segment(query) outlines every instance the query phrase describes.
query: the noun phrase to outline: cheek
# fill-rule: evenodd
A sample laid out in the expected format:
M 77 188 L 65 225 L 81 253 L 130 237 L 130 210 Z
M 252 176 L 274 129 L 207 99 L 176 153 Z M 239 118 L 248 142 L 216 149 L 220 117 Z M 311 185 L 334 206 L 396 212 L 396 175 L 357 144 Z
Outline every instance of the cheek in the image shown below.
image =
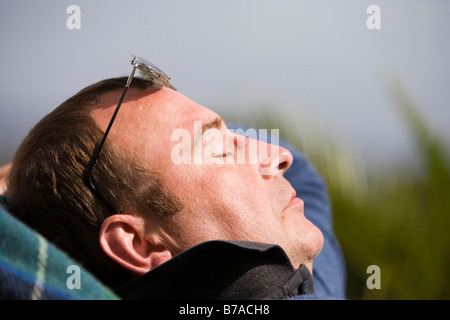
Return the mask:
M 216 202 L 216 205 L 222 205 L 224 208 L 237 213 L 239 212 L 243 213 L 250 208 L 260 211 L 262 206 L 268 203 L 269 197 L 267 192 L 261 184 L 257 176 L 251 174 L 250 170 L 243 168 L 239 171 L 239 165 L 238 169 L 228 168 L 221 168 L 217 170 L 210 175 L 210 179 L 204 189 L 205 192 L 211 192 L 215 197 L 211 200 Z
M 178 213 L 173 222 L 177 226 L 171 230 L 181 242 L 191 245 L 204 241 L 215 239 L 245 239 L 249 240 L 258 238 L 260 234 L 266 231 L 262 226 L 274 225 L 272 210 L 272 201 L 270 193 L 264 187 L 250 168 L 229 166 L 199 165 L 174 165 L 171 170 L 164 171 L 164 176 L 167 181 L 167 185 L 180 199 L 184 206 L 183 212 Z
M 218 175 L 216 179 L 217 182 L 214 196 L 211 200 L 213 206 L 217 221 L 221 221 L 228 229 L 228 233 L 236 239 L 258 240 L 268 230 L 273 228 L 279 223 L 274 219 L 273 202 L 273 198 L 269 191 L 256 179 L 250 175 L 246 176 L 229 173 Z

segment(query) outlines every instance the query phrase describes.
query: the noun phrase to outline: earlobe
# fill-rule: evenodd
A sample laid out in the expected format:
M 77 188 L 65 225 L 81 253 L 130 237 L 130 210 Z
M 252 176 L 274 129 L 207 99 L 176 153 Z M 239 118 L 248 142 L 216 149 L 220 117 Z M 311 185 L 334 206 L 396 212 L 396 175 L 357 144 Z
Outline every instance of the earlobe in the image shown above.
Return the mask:
M 125 268 L 139 275 L 143 274 L 172 258 L 172 254 L 168 248 L 166 248 L 162 242 L 158 241 L 156 236 L 148 233 L 144 226 L 144 222 L 142 218 L 138 216 L 125 214 L 118 214 L 108 217 L 102 224 L 99 237 L 100 244 L 104 252 L 111 258 Z

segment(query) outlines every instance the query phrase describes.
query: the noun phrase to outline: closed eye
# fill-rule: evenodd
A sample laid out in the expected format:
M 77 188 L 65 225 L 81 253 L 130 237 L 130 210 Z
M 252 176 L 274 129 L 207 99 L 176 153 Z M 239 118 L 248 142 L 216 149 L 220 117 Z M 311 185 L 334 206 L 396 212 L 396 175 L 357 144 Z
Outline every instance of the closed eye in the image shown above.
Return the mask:
M 226 152 L 218 155 L 213 156 L 216 158 L 231 156 L 234 154 L 231 152 Z

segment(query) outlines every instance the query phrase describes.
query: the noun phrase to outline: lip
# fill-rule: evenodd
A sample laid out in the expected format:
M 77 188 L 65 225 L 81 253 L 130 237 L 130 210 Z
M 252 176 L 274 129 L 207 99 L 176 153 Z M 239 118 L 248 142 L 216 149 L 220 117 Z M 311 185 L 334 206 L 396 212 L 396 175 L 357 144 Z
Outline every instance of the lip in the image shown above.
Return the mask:
M 294 198 L 293 197 L 286 208 L 289 208 L 295 206 L 301 206 L 303 205 L 303 201 L 299 198 L 295 197 Z
M 299 199 L 301 198 L 296 197 L 296 193 L 294 192 L 291 199 L 285 209 L 285 210 L 294 206 L 298 206 L 303 207 L 303 200 Z

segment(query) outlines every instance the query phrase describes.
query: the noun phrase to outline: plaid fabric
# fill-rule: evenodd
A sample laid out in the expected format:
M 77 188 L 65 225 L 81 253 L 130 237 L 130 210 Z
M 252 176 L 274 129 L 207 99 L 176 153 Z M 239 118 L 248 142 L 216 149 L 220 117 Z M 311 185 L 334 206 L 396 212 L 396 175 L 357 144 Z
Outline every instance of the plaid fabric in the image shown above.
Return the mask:
M 4 197 L 0 195 L 0 299 L 23 299 L 30 300 L 49 299 L 106 300 L 119 299 L 114 293 L 104 286 L 79 264 L 70 258 L 42 236 L 19 221 L 8 213 L 4 207 L 5 201 Z

